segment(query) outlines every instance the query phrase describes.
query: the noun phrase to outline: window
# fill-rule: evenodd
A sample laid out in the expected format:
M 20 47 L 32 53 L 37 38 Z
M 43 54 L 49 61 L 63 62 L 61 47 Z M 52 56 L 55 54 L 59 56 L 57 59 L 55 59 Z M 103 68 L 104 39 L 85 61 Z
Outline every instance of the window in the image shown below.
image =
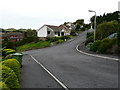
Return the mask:
M 50 34 L 50 31 L 47 31 L 47 34 Z

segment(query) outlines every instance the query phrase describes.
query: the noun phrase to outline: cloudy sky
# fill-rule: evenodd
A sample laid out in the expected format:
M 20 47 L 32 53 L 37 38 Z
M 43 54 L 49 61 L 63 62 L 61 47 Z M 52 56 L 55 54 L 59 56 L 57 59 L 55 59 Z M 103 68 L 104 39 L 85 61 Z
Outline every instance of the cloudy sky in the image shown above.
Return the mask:
M 104 13 L 108 13 L 116 11 L 118 11 L 118 3 L 120 0 L 0 0 L 0 28 L 4 28 L 5 29 L 10 28 L 14 28 L 18 29 L 20 28 L 24 28 L 29 29 L 27 28 L 37 29 L 41 27 L 42 25 L 46 24 L 55 25 L 59 25 L 64 23 L 65 22 L 73 22 L 77 20 L 78 19 L 85 19 L 85 23 L 89 23 L 89 18 L 95 14 L 93 13 L 88 12 L 88 10 L 95 10 L 97 13 L 97 15 L 103 15 Z

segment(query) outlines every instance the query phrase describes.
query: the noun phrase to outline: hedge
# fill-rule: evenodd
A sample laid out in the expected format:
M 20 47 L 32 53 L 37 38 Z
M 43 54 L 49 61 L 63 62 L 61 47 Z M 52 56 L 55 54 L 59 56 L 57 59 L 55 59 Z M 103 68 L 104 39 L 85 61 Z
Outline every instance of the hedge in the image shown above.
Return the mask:
M 99 46 L 98 45 L 97 53 L 106 53 L 107 50 L 111 48 L 112 48 L 112 47 L 116 42 L 116 38 L 112 39 L 111 39 L 106 38 L 102 40 Z
M 1 62 L 2 64 L 3 65 L 8 67 L 12 69 L 15 73 L 18 78 L 19 78 L 20 72 L 20 63 L 15 59 L 8 59 L 6 60 Z
M 100 46 L 101 40 L 97 40 L 90 46 L 90 50 L 91 50 L 96 52 L 98 49 L 99 44 Z
M 113 45 L 116 44 L 116 40 L 118 39 L 115 38 L 111 39 L 105 38 L 102 40 L 96 40 L 95 43 L 94 41 L 92 45 L 90 45 L 90 50 L 94 51 L 98 53 L 106 53 L 107 50 L 111 48 L 112 48 Z
M 89 37 L 94 35 L 94 32 L 88 32 L 87 31 L 86 38 L 90 38 Z
M 85 42 L 85 46 L 86 45 L 91 42 L 94 42 L 94 36 L 90 36 L 90 38 L 89 36 Z
M 5 82 L 6 85 L 11 89 L 16 88 L 20 88 L 19 84 L 18 79 L 14 71 L 10 68 L 6 66 L 2 65 L 2 69 L 0 66 L 0 72 L 2 72 L 2 81 Z
M 9 54 L 15 53 L 16 51 L 12 49 L 3 49 L 2 51 L 2 55 L 5 56 L 7 56 Z
M 10 90 L 5 83 L 1 81 L 0 84 L 0 89 L 3 90 Z
M 64 40 L 60 39 L 57 41 L 55 42 L 58 44 L 64 42 Z

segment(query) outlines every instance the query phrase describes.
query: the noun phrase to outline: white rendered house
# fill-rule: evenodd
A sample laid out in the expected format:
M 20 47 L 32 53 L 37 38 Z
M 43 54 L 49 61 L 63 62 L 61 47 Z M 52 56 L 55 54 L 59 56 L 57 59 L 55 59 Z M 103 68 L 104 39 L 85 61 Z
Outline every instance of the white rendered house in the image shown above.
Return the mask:
M 59 26 L 47 25 L 46 24 L 44 25 L 39 29 L 37 31 L 37 37 L 43 38 L 48 37 L 56 37 L 61 36 L 70 35 L 70 31 L 72 30 L 69 30 L 66 26 L 62 25 Z

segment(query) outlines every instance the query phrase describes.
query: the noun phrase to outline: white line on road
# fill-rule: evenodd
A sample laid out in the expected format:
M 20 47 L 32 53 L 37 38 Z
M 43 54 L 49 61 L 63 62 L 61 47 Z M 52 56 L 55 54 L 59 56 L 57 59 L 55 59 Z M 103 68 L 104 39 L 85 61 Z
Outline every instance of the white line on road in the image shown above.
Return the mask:
M 77 51 L 83 54 L 96 57 L 105 59 L 114 60 L 118 61 L 120 59 L 114 58 L 112 58 L 103 56 L 91 54 L 84 52 L 79 50 L 78 47 L 80 45 L 77 45 L 76 48 Z
M 62 86 L 65 90 L 69 90 L 67 86 L 65 85 L 58 79 L 46 68 L 39 62 L 31 55 L 30 55 L 32 59 L 42 67 L 54 80 Z

